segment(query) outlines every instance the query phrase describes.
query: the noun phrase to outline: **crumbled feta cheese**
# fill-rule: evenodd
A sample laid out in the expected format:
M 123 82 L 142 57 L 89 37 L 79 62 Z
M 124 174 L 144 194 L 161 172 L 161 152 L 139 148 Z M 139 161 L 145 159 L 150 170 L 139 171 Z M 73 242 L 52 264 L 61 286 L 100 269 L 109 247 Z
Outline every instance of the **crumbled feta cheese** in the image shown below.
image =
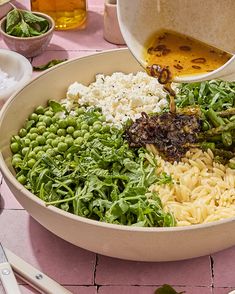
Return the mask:
M 157 79 L 149 76 L 144 72 L 139 72 L 136 74 L 125 74 L 117 71 L 110 76 L 105 76 L 99 73 L 96 77 L 96 81 L 87 86 L 85 86 L 77 82 L 73 83 L 68 89 L 67 94 L 67 100 L 76 100 L 81 105 L 87 104 L 91 106 L 95 105 L 101 108 L 103 113 L 108 121 L 118 126 L 125 122 L 128 118 L 135 119 L 140 117 L 142 112 L 151 113 L 160 111 L 167 105 L 166 94 L 162 85 L 158 83 Z

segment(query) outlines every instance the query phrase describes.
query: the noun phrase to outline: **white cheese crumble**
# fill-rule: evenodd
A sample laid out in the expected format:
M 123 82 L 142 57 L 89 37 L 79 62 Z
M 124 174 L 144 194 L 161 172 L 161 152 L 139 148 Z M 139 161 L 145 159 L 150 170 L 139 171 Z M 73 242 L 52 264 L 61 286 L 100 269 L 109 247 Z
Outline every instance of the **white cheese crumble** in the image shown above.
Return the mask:
M 161 111 L 168 103 L 166 99 L 166 93 L 164 90 L 162 85 L 158 83 L 157 79 L 149 76 L 146 73 L 142 72 L 127 74 L 117 72 L 108 77 L 102 74 L 96 75 L 96 81 L 87 86 L 81 84 L 76 82 L 69 86 L 67 93 L 67 103 L 68 105 L 75 100 L 81 105 L 87 105 L 100 107 L 108 122 L 114 123 L 116 125 L 120 125 L 129 118 L 134 120 L 140 117 L 142 112 L 150 113 Z
M 11 87 L 14 87 L 17 82 L 14 77 L 9 77 L 9 75 L 5 72 L 0 69 L 0 91 L 3 90 L 5 90 Z

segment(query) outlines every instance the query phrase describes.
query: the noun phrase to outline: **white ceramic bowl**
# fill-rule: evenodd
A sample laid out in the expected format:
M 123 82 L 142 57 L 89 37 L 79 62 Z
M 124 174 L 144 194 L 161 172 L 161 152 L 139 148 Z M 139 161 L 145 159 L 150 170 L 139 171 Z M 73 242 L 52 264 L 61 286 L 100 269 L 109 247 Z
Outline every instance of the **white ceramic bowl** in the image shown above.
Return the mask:
M 78 246 L 101 254 L 124 259 L 144 261 L 163 261 L 178 260 L 205 255 L 235 245 L 235 217 L 209 224 L 197 225 L 186 227 L 160 228 L 143 228 L 109 224 L 88 219 L 71 214 L 52 206 L 46 207 L 44 202 L 27 190 L 15 179 L 13 169 L 10 163 L 11 155 L 9 144 L 11 136 L 19 130 L 27 117 L 39 105 L 45 105 L 48 99 L 54 99 L 58 100 L 65 97 L 67 87 L 76 80 L 87 85 L 93 81 L 96 73 L 110 74 L 117 71 L 121 71 L 125 73 L 136 72 L 142 69 L 126 48 L 97 54 L 68 61 L 49 70 L 37 77 L 14 95 L 7 103 L 2 110 L 0 117 L 0 166 L 3 175 L 9 187 L 19 202 L 28 212 L 34 218 L 46 228 L 60 237 Z
M 9 50 L 1 49 L 0 50 L 0 70 L 5 73 L 6 73 L 8 78 L 14 78 L 15 81 L 14 86 L 6 87 L 0 90 L 0 108 L 3 103 L 15 92 L 20 88 L 26 84 L 31 78 L 32 74 L 32 67 L 29 61 L 23 56 L 15 52 Z
M 234 28 L 231 24 L 231 19 L 235 19 L 235 1 L 225 0 L 196 0 L 127 0 L 117 0 L 117 7 L 118 19 L 122 35 L 129 49 L 142 66 L 146 68 L 147 64 L 143 54 L 144 50 L 143 46 L 149 38 L 153 36 L 158 31 L 162 29 L 174 31 L 184 34 L 225 51 L 235 54 L 235 44 L 234 39 L 235 37 Z M 235 81 L 235 56 L 232 60 L 228 61 L 225 65 L 210 73 L 190 76 L 175 77 L 175 82 L 192 82 L 220 78 L 224 80 Z

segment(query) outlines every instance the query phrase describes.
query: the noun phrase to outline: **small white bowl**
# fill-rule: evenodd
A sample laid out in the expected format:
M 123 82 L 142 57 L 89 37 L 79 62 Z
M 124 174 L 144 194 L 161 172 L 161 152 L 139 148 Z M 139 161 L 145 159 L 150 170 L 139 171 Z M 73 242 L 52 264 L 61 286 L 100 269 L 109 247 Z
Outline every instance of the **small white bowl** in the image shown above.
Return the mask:
M 4 49 L 0 49 L 0 71 L 6 73 L 8 78 L 14 78 L 15 82 L 13 86 L 10 86 L 0 90 L 0 108 L 8 98 L 20 88 L 22 87 L 31 79 L 32 75 L 32 67 L 29 61 L 23 56 L 15 52 L 8 50 Z

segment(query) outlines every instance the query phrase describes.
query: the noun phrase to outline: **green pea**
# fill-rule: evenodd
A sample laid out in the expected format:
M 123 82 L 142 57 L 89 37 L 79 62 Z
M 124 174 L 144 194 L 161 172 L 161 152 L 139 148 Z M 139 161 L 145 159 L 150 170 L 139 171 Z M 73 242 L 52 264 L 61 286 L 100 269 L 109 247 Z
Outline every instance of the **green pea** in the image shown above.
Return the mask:
M 15 153 L 17 153 L 19 150 L 19 144 L 16 142 L 12 142 L 14 143 L 11 143 L 10 147 L 12 152 Z
M 24 156 L 28 153 L 29 149 L 29 147 L 24 147 L 21 152 L 22 152 L 22 153 Z
M 47 112 L 46 110 L 44 114 L 47 116 L 52 117 L 53 117 L 54 114 L 53 111 L 47 110 Z
M 67 119 L 67 124 L 68 126 L 72 126 L 75 127 L 76 125 L 76 119 L 74 117 L 70 116 L 68 116 Z
M 38 115 L 36 113 L 32 113 L 29 117 L 30 120 L 34 120 L 36 123 L 38 120 Z
M 31 133 L 33 134 L 29 134 L 29 137 L 31 141 L 35 140 L 37 137 L 38 136 L 37 133 Z
M 29 145 L 30 147 L 31 142 L 32 141 L 28 138 L 25 138 L 24 143 L 24 145 L 28 147 Z
M 41 150 L 41 151 L 38 152 L 36 156 L 37 159 L 41 159 L 41 158 L 45 153 L 45 152 Z
M 81 122 L 77 121 L 76 129 L 79 130 L 81 129 Z
M 21 154 L 17 153 L 13 155 L 13 160 L 14 158 L 18 158 L 22 159 L 22 158 Z
M 38 127 L 42 126 L 46 127 L 46 123 L 43 121 L 39 121 L 38 123 L 37 121 L 36 127 Z
M 72 134 L 74 131 L 74 127 L 72 126 L 68 126 L 67 128 L 67 132 L 68 134 Z
M 86 130 L 81 130 L 81 135 L 82 137 L 87 133 L 89 132 Z
M 50 133 L 50 132 L 46 130 L 43 134 L 43 135 L 46 139 Z
M 39 130 L 35 127 L 33 127 L 28 131 L 31 133 L 37 133 L 38 131 Z
M 95 132 L 100 132 L 102 127 L 103 126 L 99 123 L 95 123 L 93 126 L 94 133 Z
M 56 153 L 54 149 L 50 148 L 49 147 L 46 151 L 46 155 L 47 154 L 50 156 L 55 156 Z
M 84 122 L 81 126 L 81 130 L 89 130 L 89 125 L 85 123 Z
M 21 139 L 20 136 L 16 135 L 16 136 L 11 137 L 11 143 L 18 141 L 22 140 Z
M 110 132 L 110 126 L 108 125 L 103 125 L 101 131 L 103 133 L 105 133 L 108 132 L 106 133 Z
M 53 147 L 57 147 L 59 142 L 58 138 L 57 138 L 52 141 L 52 145 Z
M 28 154 L 28 158 L 34 158 L 35 159 L 36 158 L 36 154 L 34 150 L 32 152 L 31 150 Z
M 84 142 L 84 138 L 83 137 L 79 137 L 75 139 L 74 142 L 75 145 L 80 145 Z
M 67 121 L 63 119 L 60 119 L 58 122 L 59 128 L 64 129 L 67 127 Z
M 45 132 L 46 128 L 45 126 L 41 125 L 38 127 L 38 134 L 43 134 Z
M 32 168 L 36 162 L 36 160 L 32 158 L 28 161 L 27 166 L 30 168 Z
M 33 148 L 34 148 L 38 146 L 39 145 L 38 141 L 35 140 L 31 142 L 32 149 Z
M 88 133 L 84 134 L 84 140 L 87 140 L 88 141 L 90 137 L 90 135 L 91 134 Z
M 81 136 L 81 131 L 79 130 L 75 130 L 73 134 L 73 138 L 75 139 Z
M 37 141 L 39 145 L 44 145 L 46 141 L 45 137 L 41 135 L 39 135 L 38 137 L 37 135 L 36 141 Z
M 21 184 L 25 184 L 27 179 L 26 178 L 24 175 L 19 175 L 17 178 L 17 179 Z
M 12 166 L 15 167 L 19 166 L 20 163 L 22 163 L 22 159 L 18 157 L 14 158 L 13 157 L 11 164 L 12 162 Z
M 50 133 L 47 137 L 47 139 L 53 139 L 57 138 L 56 134 L 52 133 Z
M 51 149 L 51 146 L 49 145 L 44 145 L 42 148 L 43 151 L 48 151 L 46 150 Z
M 27 130 L 24 128 L 22 128 L 21 130 L 20 128 L 19 135 L 21 138 L 26 136 L 27 134 Z
M 66 130 L 61 128 L 57 130 L 57 135 L 60 136 L 65 136 L 66 134 Z
M 42 150 L 42 146 L 37 146 L 32 150 L 36 153 L 37 153 Z
M 65 143 L 64 142 L 60 142 L 57 147 L 59 152 L 63 152 L 67 150 L 68 149 L 68 145 Z
M 47 139 L 46 142 L 47 145 L 52 145 L 52 143 L 53 139 Z
M 44 122 L 46 123 L 46 126 L 50 126 L 52 122 L 52 121 L 51 117 L 47 116 L 44 116 L 43 121 Z
M 50 132 L 54 133 L 55 134 L 57 132 L 58 128 L 58 124 L 51 124 L 49 128 Z
M 84 108 L 78 108 L 76 111 L 77 115 L 85 114 L 84 113 Z
M 64 142 L 70 147 L 71 146 L 72 146 L 74 141 L 72 137 L 66 137 Z
M 44 121 L 44 115 L 43 114 L 39 114 L 38 117 L 39 123 L 44 123 L 43 119 Z
M 44 108 L 42 106 L 38 106 L 35 111 L 37 115 L 38 114 L 44 114 Z
M 58 120 L 58 118 L 55 114 L 52 118 L 52 123 L 55 124 Z

